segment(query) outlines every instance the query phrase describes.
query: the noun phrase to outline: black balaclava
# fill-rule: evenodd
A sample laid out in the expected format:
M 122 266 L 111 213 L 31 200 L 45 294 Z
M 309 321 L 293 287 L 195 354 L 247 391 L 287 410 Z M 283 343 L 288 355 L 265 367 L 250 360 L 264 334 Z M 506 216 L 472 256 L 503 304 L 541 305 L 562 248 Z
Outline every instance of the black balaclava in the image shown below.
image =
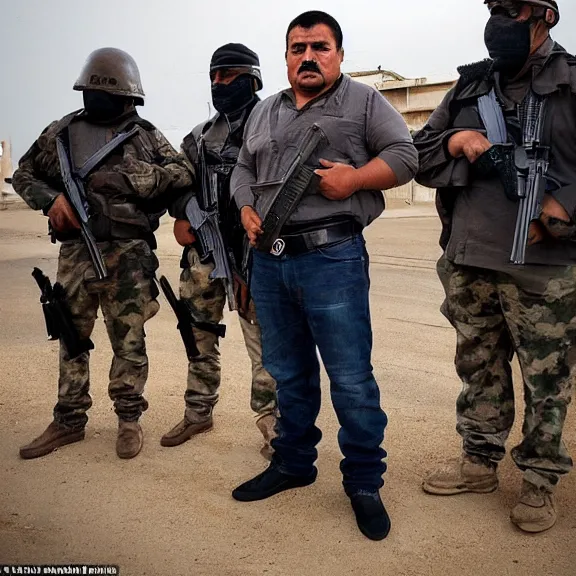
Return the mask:
M 245 108 L 253 101 L 255 96 L 254 85 L 254 79 L 251 75 L 243 74 L 235 78 L 230 84 L 212 83 L 212 100 L 215 108 L 220 114 L 230 115 L 234 113 L 239 112 Z
M 491 15 L 485 27 L 485 44 L 491 57 L 494 61 L 495 69 L 510 77 L 516 76 L 522 69 L 530 56 L 531 44 L 531 28 L 536 19 L 532 17 L 525 21 L 516 21 L 517 12 L 511 11 L 504 2 L 492 8 Z
M 229 43 L 218 48 L 212 56 L 210 64 L 210 75 L 212 80 L 217 70 L 235 68 L 244 68 L 246 71 L 236 78 L 229 84 L 212 84 L 212 93 L 213 105 L 218 112 L 229 116 L 240 112 L 249 106 L 254 100 L 256 91 L 262 89 L 262 83 L 259 58 L 257 54 L 245 45 L 237 43 Z
M 84 108 L 89 119 L 99 122 L 104 122 L 113 120 L 121 116 L 125 111 L 127 100 L 125 96 L 115 95 L 99 90 L 83 90 Z

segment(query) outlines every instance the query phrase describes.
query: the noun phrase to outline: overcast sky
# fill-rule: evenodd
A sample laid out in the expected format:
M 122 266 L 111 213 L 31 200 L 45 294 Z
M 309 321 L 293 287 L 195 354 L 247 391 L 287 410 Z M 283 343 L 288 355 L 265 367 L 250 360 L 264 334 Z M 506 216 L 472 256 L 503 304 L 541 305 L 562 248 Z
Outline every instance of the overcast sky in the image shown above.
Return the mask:
M 127 50 L 138 62 L 147 98 L 139 113 L 165 132 L 174 145 L 196 124 L 208 116 L 210 95 L 208 67 L 212 51 L 226 42 L 243 42 L 260 55 L 264 84 L 263 97 L 287 86 L 284 58 L 284 40 L 286 28 L 292 18 L 304 11 L 314 9 L 326 10 L 340 22 L 344 35 L 345 58 L 343 68 L 345 72 L 381 68 L 393 70 L 406 77 L 455 74 L 458 65 L 484 58 L 483 30 L 488 14 L 482 0 L 293 0 L 289 2 L 273 0 L 222 0 L 214 1 L 179 0 L 0 0 L 0 39 L 2 47 L 0 91 L 0 139 L 12 138 L 14 164 L 47 124 L 82 106 L 82 94 L 72 91 L 72 86 L 88 54 L 98 47 L 111 46 Z M 553 35 L 568 51 L 575 53 L 576 41 L 568 36 L 576 21 L 576 0 L 560 0 L 562 18 Z

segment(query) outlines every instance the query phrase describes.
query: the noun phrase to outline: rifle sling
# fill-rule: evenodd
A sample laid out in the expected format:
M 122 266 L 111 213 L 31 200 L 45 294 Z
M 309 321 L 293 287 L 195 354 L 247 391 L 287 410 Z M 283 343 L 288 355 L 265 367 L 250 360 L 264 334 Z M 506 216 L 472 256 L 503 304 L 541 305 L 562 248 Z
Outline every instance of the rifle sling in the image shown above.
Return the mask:
M 129 131 L 120 133 L 115 136 L 106 144 L 102 147 L 83 164 L 79 169 L 74 172 L 76 176 L 83 180 L 89 175 L 92 170 L 106 158 L 117 148 L 127 140 L 131 138 L 138 133 L 140 129 L 138 125 L 136 125 Z

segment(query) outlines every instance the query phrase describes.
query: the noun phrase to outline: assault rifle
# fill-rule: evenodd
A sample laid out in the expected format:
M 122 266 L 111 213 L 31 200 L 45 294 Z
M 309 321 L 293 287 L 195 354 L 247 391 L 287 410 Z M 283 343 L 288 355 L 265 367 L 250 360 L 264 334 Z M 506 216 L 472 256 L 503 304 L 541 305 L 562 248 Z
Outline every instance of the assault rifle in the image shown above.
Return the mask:
M 525 254 L 530 235 L 531 224 L 540 218 L 542 203 L 546 189 L 546 176 L 549 165 L 549 146 L 542 145 L 544 121 L 547 104 L 547 99 L 539 100 L 531 94 L 527 115 L 532 111 L 531 124 L 528 137 L 525 133 L 523 148 L 526 154 L 526 162 L 523 168 L 518 170 L 518 194 L 520 198 L 512 251 L 510 259 L 512 263 L 521 265 L 525 263 Z
M 524 264 L 527 244 L 529 240 L 530 225 L 539 218 L 546 187 L 546 181 L 545 177 L 548 170 L 549 160 L 549 148 L 534 142 L 527 150 L 528 158 L 528 168 L 525 172 L 518 171 L 518 194 L 520 199 L 511 257 L 511 261 L 515 264 Z
M 313 124 L 307 131 L 295 157 L 283 178 L 279 182 L 267 184 L 267 191 L 256 200 L 262 204 L 258 208 L 262 221 L 261 228 L 263 232 L 257 239 L 256 248 L 261 251 L 270 252 L 275 242 L 279 237 L 281 229 L 297 206 L 314 177 L 320 179 L 315 173 L 315 168 L 304 165 L 321 143 L 327 142 L 326 136 L 318 124 Z
M 198 166 L 201 185 L 199 191 L 199 195 L 191 198 L 186 208 L 186 214 L 198 241 L 198 248 L 202 258 L 210 256 L 214 263 L 214 268 L 210 275 L 211 280 L 218 278 L 223 280 L 230 311 L 236 308 L 236 304 L 234 292 L 234 278 L 228 248 L 227 212 L 228 207 L 223 200 L 223 189 L 228 189 L 226 182 L 234 166 L 230 164 L 208 164 L 204 140 L 201 136 L 196 143 L 198 154 Z
M 219 337 L 225 338 L 226 326 L 221 324 L 197 321 L 194 317 L 190 304 L 184 300 L 178 299 L 166 277 L 162 276 L 159 281 L 160 286 L 167 300 L 174 312 L 178 321 L 177 328 L 180 332 L 185 347 L 188 360 L 191 361 L 201 355 L 197 347 L 193 328 L 214 334 Z
M 73 171 L 69 153 L 61 135 L 57 136 L 56 143 L 61 175 L 64 183 L 66 198 L 73 210 L 79 223 L 82 238 L 87 248 L 94 267 L 95 273 L 98 280 L 106 278 L 108 274 L 104 260 L 88 224 L 89 220 L 88 206 L 83 181 L 94 168 L 122 143 L 136 134 L 139 130 L 137 125 L 130 130 L 119 134 L 101 148 L 92 156 L 78 170 Z
M 81 354 L 93 349 L 94 345 L 90 339 L 82 340 L 72 320 L 72 316 L 66 300 L 66 295 L 63 286 L 58 282 L 52 285 L 49 279 L 40 269 L 35 267 L 33 270 L 32 275 L 36 281 L 41 291 L 40 300 L 45 320 L 48 339 L 52 341 L 60 339 L 63 343 L 71 359 L 75 358 Z

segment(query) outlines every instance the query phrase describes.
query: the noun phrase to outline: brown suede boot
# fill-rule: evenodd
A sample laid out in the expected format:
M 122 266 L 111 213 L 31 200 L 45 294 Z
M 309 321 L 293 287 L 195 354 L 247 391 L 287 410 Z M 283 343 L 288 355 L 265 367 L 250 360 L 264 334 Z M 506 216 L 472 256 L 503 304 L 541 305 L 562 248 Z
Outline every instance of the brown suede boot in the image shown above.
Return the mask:
M 185 442 L 195 435 L 211 430 L 213 427 L 213 419 L 211 415 L 208 420 L 200 423 L 191 423 L 185 418 L 181 421 L 162 437 L 160 443 L 164 447 L 172 447 L 177 446 Z
M 48 454 L 60 447 L 83 440 L 85 437 L 85 432 L 84 428 L 78 429 L 71 429 L 58 424 L 54 420 L 41 435 L 36 438 L 30 443 L 20 448 L 19 454 L 22 459 L 34 459 Z
M 484 493 L 490 493 L 498 488 L 498 480 L 495 465 L 489 463 L 478 457 L 465 454 L 459 459 L 454 459 L 439 467 L 426 477 L 422 485 L 423 490 L 429 494 L 440 495 L 454 495 L 467 492 Z
M 554 494 L 545 488 L 539 488 L 524 479 L 519 500 L 515 507 L 512 509 L 510 518 L 512 523 L 525 532 L 534 533 L 542 532 L 548 530 L 556 523 L 557 517 Z
M 257 420 L 256 424 L 263 436 L 265 443 L 263 447 L 261 448 L 260 453 L 265 459 L 271 461 L 274 450 L 271 445 L 271 440 L 277 436 L 275 428 L 276 424 L 276 417 L 272 414 L 268 414 Z
M 138 421 L 126 421 L 120 420 L 119 423 L 118 433 L 116 447 L 116 451 L 119 458 L 124 459 L 128 459 L 133 458 L 138 455 L 142 448 L 143 444 L 143 434 L 142 429 Z

